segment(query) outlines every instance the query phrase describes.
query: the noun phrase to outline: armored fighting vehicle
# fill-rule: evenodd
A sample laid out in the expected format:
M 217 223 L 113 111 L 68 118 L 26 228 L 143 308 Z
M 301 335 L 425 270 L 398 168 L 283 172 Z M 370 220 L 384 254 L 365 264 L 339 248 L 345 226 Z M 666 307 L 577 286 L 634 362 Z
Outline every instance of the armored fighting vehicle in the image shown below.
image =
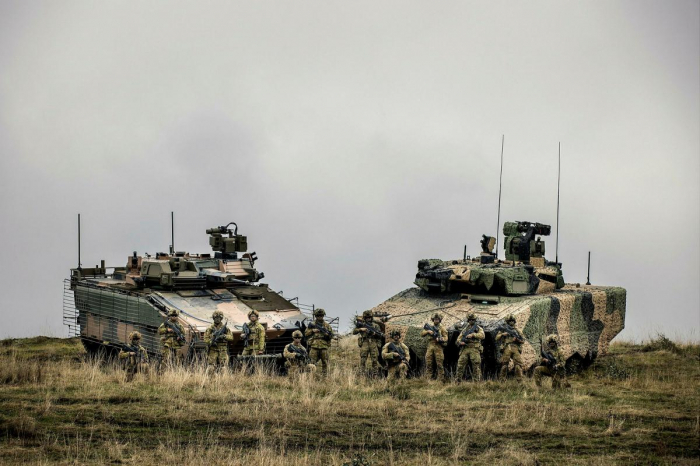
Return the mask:
M 275 359 L 282 353 L 284 346 L 292 341 L 292 331 L 299 329 L 304 330 L 313 308 L 285 298 L 260 281 L 265 276 L 255 268 L 257 253 L 247 253 L 247 237 L 239 234 L 236 223 L 206 229 L 213 253 L 199 254 L 176 252 L 149 254 L 140 255 L 136 252 L 126 258 L 126 266 L 107 268 L 104 261 L 94 268 L 71 268 L 71 277 L 66 282 L 64 297 L 64 323 L 68 325 L 71 333 L 79 336 L 88 351 L 113 350 L 128 342 L 128 334 L 137 329 L 142 335 L 142 344 L 150 354 L 160 355 L 161 344 L 157 329 L 173 309 L 178 311 L 178 319 L 185 329 L 187 343 L 181 350 L 189 359 L 205 349 L 203 334 L 212 321 L 213 311 L 220 310 L 224 315 L 224 320 L 233 333 L 234 339 L 229 345 L 229 353 L 234 356 L 241 354 L 246 344 L 244 327 L 251 309 L 259 312 L 259 320 L 266 330 L 266 351 L 262 358 Z
M 520 221 L 505 223 L 503 228 L 505 260 L 499 260 L 493 251 L 497 239 L 483 234 L 481 242 L 482 251 L 478 257 L 465 256 L 457 260 L 424 259 L 419 261 L 413 288 L 406 289 L 372 309 L 375 316 L 392 316 L 387 325 L 387 331 L 397 327 L 404 335 L 404 341 L 410 349 L 416 365 L 412 369 L 419 372 L 424 363 L 427 341 L 419 335 L 433 313 L 442 313 L 444 326 L 449 329 L 449 340 L 445 349 L 446 367 L 453 368 L 458 357 L 456 340 L 467 319 L 467 315 L 473 312 L 486 334 L 482 364 L 484 373 L 493 375 L 498 368 L 499 349 L 495 343 L 495 336 L 509 314 L 516 318 L 516 328 L 526 337 L 521 349 L 525 368 L 536 366 L 540 359 L 542 341 L 550 334 L 559 334 L 559 344 L 567 360 L 567 368 L 572 371 L 590 364 L 597 355 L 605 354 L 611 340 L 623 329 L 626 307 L 626 290 L 621 287 L 566 284 L 563 277 L 561 263 L 549 261 L 545 258 L 545 243 L 542 237 L 550 234 L 550 225 Z

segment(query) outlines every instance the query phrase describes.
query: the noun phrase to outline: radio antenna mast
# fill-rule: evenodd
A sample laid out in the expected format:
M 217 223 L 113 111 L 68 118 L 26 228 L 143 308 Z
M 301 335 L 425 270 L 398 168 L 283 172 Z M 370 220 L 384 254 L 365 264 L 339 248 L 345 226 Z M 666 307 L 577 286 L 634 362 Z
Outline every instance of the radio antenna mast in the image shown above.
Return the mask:
M 499 186 L 498 210 L 497 219 L 497 227 L 496 231 L 497 233 L 496 244 L 495 255 L 496 261 L 498 258 L 499 233 L 500 229 L 500 211 L 501 203 L 502 181 L 503 155 L 504 149 L 504 135 L 502 135 L 502 145 L 500 165 Z
M 171 211 L 171 240 L 170 253 L 173 254 L 175 253 L 174 242 L 174 213 L 175 212 Z
M 557 212 L 556 216 L 557 224 L 556 234 L 555 253 L 555 261 L 557 264 L 559 263 L 558 258 L 558 242 L 559 220 L 559 204 L 560 182 L 560 176 L 561 154 L 561 144 L 559 141 L 558 162 L 558 169 L 557 192 Z
M 80 271 L 81 267 L 81 215 L 79 212 L 78 217 L 78 268 Z

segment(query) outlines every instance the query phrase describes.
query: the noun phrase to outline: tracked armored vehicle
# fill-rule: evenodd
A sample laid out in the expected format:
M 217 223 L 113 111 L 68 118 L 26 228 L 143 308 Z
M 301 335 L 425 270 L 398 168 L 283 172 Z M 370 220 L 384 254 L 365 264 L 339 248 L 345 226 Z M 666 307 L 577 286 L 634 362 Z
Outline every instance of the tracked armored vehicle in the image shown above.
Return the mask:
M 297 298 L 289 300 L 259 281 L 265 276 L 255 268 L 257 253 L 247 253 L 247 236 L 239 235 L 236 223 L 206 229 L 213 253 L 201 254 L 175 252 L 139 255 L 136 251 L 126 259 L 126 266 L 107 268 L 104 262 L 93 268 L 71 268 L 71 277 L 65 281 L 64 306 L 64 321 L 72 335 L 79 336 L 88 351 L 115 350 L 128 341 L 129 332 L 136 330 L 142 334 L 142 344 L 150 354 L 161 355 L 161 343 L 157 330 L 171 310 L 176 309 L 186 334 L 186 343 L 181 350 L 185 357 L 192 358 L 206 349 L 203 339 L 204 331 L 212 322 L 212 315 L 215 310 L 221 311 L 235 338 L 228 346 L 231 356 L 240 355 L 247 344 L 243 327 L 251 310 L 259 311 L 259 320 L 266 330 L 266 353 L 260 357 L 274 360 L 280 356 L 285 345 L 292 341 L 292 331 L 299 329 L 304 330 L 314 307 L 299 304 Z
M 457 338 L 467 319 L 467 315 L 473 312 L 487 335 L 483 343 L 482 370 L 492 376 L 498 368 L 499 350 L 495 342 L 495 336 L 509 314 L 516 317 L 516 327 L 526 339 L 521 348 L 525 369 L 538 365 L 540 358 L 542 341 L 549 334 L 558 334 L 560 347 L 567 360 L 567 369 L 574 371 L 589 364 L 598 356 L 606 353 L 609 343 L 624 327 L 626 304 L 626 290 L 621 287 L 566 284 L 562 274 L 562 264 L 545 260 L 545 243 L 542 237 L 550 234 L 551 226 L 532 222 L 506 222 L 503 227 L 505 260 L 499 260 L 493 250 L 497 239 L 483 234 L 481 242 L 481 255 L 473 258 L 466 256 L 457 260 L 424 259 L 419 261 L 413 288 L 406 289 L 372 309 L 375 316 L 392 316 L 387 325 L 388 330 L 398 327 L 404 334 L 404 341 L 410 349 L 416 365 L 412 368 L 414 373 L 419 372 L 424 363 L 427 341 L 420 336 L 424 323 L 428 322 L 431 314 L 437 312 L 443 315 L 443 325 L 449 329 L 449 341 L 445 348 L 446 368 L 453 369 L 458 357 Z

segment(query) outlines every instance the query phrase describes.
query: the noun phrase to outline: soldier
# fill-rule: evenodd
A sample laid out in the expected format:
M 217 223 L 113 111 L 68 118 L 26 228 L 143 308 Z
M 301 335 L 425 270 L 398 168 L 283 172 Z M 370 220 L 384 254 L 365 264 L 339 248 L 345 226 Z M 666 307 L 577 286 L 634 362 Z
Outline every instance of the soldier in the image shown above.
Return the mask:
M 129 382 L 133 380 L 135 374 L 139 372 L 148 373 L 149 361 L 148 354 L 145 348 L 140 345 L 141 335 L 137 330 L 130 333 L 129 338 L 130 346 L 125 346 L 121 349 L 118 357 L 121 361 L 126 359 L 126 381 Z
M 248 338 L 245 344 L 246 344 L 242 354 L 245 356 L 263 355 L 265 348 L 265 339 L 266 335 L 264 326 L 259 323 L 259 315 L 258 311 L 253 309 L 248 314 L 249 321 L 246 325 L 249 330 Z
M 385 344 L 382 350 L 382 356 L 388 365 L 388 378 L 390 382 L 403 379 L 407 376 L 410 358 L 409 350 L 407 346 L 401 342 L 401 332 L 398 330 L 393 330 L 390 334 L 392 341 Z
M 229 356 L 228 353 L 228 343 L 234 339 L 231 331 L 226 325 L 222 323 L 223 318 L 223 314 L 219 309 L 211 315 L 214 323 L 207 328 L 204 335 L 204 339 L 207 346 L 207 358 L 208 368 L 214 367 L 218 369 L 222 367 L 228 367 Z
M 477 382 L 481 380 L 481 354 L 483 350 L 482 341 L 485 337 L 484 329 L 478 325 L 475 313 L 469 313 L 467 320 L 467 324 L 461 332 L 457 340 L 457 344 L 460 349 L 460 353 L 457 366 L 457 382 L 462 381 L 465 374 L 467 365 L 469 365 L 472 376 L 472 381 Z
M 501 366 L 499 374 L 499 379 L 504 382 L 507 376 L 509 361 L 513 360 L 516 379 L 521 383 L 523 378 L 523 364 L 521 354 L 521 347 L 525 340 L 520 333 L 515 327 L 516 321 L 515 317 L 511 314 L 505 319 L 506 326 L 499 331 L 496 336 L 496 342 L 501 344 L 501 348 L 502 354 L 500 362 Z
M 423 337 L 428 337 L 428 343 L 425 357 L 426 365 L 426 375 L 432 379 L 435 370 L 435 378 L 439 377 L 442 382 L 446 381 L 444 366 L 444 353 L 443 349 L 447 342 L 448 335 L 446 330 L 442 325 L 442 316 L 437 313 L 432 316 L 432 326 L 427 323 L 420 335 Z M 429 326 L 437 330 L 437 331 L 429 329 Z
M 312 364 L 307 351 L 304 347 L 301 342 L 303 336 L 301 331 L 295 330 L 292 335 L 294 341 L 285 346 L 283 354 L 286 359 L 285 366 L 290 377 L 294 377 L 301 373 L 308 372 L 313 372 L 316 370 L 316 366 Z
M 374 321 L 372 311 L 366 309 L 362 316 L 364 326 L 357 326 L 353 330 L 353 334 L 359 334 L 358 344 L 360 348 L 360 368 L 361 372 L 366 374 L 371 377 L 376 377 L 378 373 L 379 364 L 378 360 L 381 343 L 381 327 Z M 370 372 L 366 373 L 366 364 L 368 357 L 370 360 Z
M 175 309 L 171 309 L 168 313 L 168 323 L 162 323 L 158 329 L 158 333 L 161 335 L 162 351 L 162 363 L 171 364 L 177 362 L 181 363 L 183 358 L 179 351 L 182 346 L 186 343 L 185 339 L 185 332 L 184 328 L 178 321 L 179 312 Z
M 537 387 L 541 386 L 543 376 L 552 377 L 552 388 L 556 389 L 561 388 L 570 388 L 570 385 L 566 377 L 565 360 L 558 346 L 558 337 L 552 334 L 546 338 L 547 349 L 542 349 L 543 357 L 541 360 L 541 365 L 535 368 L 534 373 L 534 377 Z
M 330 325 L 324 321 L 325 309 L 317 309 L 314 313 L 315 320 L 306 329 L 305 334 L 310 350 L 309 352 L 312 364 L 318 365 L 318 361 L 321 360 L 321 374 L 325 376 L 328 371 L 329 349 L 333 335 L 333 331 Z

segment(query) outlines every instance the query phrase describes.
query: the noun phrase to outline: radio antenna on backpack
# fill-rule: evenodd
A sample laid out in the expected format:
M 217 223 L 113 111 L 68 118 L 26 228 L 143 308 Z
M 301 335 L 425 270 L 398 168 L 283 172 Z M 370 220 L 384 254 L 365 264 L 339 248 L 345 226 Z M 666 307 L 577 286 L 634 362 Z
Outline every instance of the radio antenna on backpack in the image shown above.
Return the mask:
M 560 182 L 560 176 L 561 154 L 561 144 L 559 141 L 558 162 L 558 169 L 557 192 L 557 211 L 556 216 L 557 226 L 556 231 L 555 254 L 555 261 L 557 264 L 559 263 L 558 258 L 558 242 L 559 220 L 559 204 Z
M 500 210 L 501 202 L 502 180 L 503 157 L 504 147 L 504 135 L 502 135 L 502 145 L 500 166 L 499 185 L 498 211 L 497 218 L 497 227 L 496 231 L 497 233 L 495 253 L 495 259 L 498 260 L 499 231 L 500 227 Z

